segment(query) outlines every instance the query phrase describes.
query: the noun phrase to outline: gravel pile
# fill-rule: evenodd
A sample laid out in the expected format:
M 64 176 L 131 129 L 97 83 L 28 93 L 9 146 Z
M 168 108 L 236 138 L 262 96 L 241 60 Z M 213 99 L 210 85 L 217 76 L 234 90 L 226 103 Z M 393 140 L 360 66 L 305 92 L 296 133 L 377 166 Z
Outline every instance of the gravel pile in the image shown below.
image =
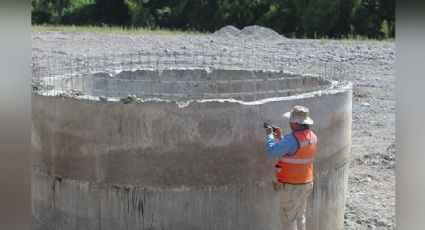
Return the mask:
M 226 38 L 235 37 L 239 35 L 240 31 L 239 29 L 231 25 L 229 25 L 224 27 L 223 27 L 212 34 L 214 35 L 214 36 Z
M 246 40 L 271 40 L 275 39 L 284 38 L 284 36 L 269 28 L 264 27 L 256 25 L 244 27 L 241 31 L 234 26 L 228 25 L 213 33 L 213 35 L 218 37 L 225 38 L 238 38 Z
M 251 26 L 248 26 L 243 28 L 240 32 L 239 37 L 241 37 L 249 39 L 270 39 L 268 40 L 282 38 L 283 36 L 279 34 L 275 31 L 271 29 L 255 25 Z

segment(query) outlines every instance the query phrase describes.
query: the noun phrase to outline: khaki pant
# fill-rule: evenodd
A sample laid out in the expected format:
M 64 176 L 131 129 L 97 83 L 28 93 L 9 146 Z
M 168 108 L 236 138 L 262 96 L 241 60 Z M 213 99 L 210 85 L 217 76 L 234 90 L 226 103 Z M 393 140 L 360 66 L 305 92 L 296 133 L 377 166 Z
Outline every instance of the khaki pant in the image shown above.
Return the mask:
M 280 194 L 280 203 L 281 219 L 283 230 L 305 230 L 306 226 L 306 220 L 305 216 L 306 212 L 306 201 L 309 195 L 313 188 L 313 183 L 309 183 L 300 185 L 284 184 L 276 182 L 275 188 Z

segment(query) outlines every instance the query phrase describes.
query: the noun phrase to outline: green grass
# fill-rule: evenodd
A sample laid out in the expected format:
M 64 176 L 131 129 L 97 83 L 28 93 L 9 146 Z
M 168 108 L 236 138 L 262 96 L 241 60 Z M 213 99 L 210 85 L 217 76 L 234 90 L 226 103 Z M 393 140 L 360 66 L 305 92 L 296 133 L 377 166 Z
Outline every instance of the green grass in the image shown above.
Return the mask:
M 362 41 L 380 41 L 383 39 L 380 39 L 370 38 L 366 36 L 360 35 L 349 34 L 347 38 L 346 38 L 347 40 Z
M 32 30 L 36 32 L 41 32 L 54 31 L 59 32 L 82 33 L 97 33 L 116 34 L 127 35 L 131 34 L 150 35 L 195 35 L 206 34 L 201 32 L 195 31 L 186 31 L 178 30 L 162 29 L 140 28 L 130 28 L 107 26 L 101 26 L 103 27 L 95 26 L 75 26 L 53 25 L 32 25 Z
M 386 39 L 384 38 L 380 39 L 376 38 L 370 38 L 364 35 L 350 34 L 341 38 L 332 38 L 328 36 L 316 36 L 316 38 L 308 38 L 306 34 L 305 34 L 300 38 L 303 39 L 307 39 L 318 40 L 322 46 L 332 41 L 340 41 L 357 42 L 374 43 L 387 42 L 391 42 L 389 43 L 395 42 L 395 38 L 390 38 Z
M 389 42 L 395 42 L 395 40 L 394 38 L 384 39 L 370 38 L 366 36 L 360 35 L 353 35 L 351 34 L 346 37 L 337 39 L 330 38 L 326 36 L 320 37 L 320 44 L 324 45 L 325 44 L 332 40 L 348 41 L 372 43 Z

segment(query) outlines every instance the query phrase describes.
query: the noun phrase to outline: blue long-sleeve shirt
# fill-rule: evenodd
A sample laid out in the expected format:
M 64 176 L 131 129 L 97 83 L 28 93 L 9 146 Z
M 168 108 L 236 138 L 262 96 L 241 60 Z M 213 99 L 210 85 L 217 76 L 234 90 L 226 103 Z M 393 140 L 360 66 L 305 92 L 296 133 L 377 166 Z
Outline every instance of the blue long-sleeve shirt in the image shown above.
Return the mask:
M 281 141 L 275 140 L 274 136 L 271 134 L 267 135 L 266 140 L 266 153 L 271 157 L 278 158 L 284 155 L 291 155 L 295 154 L 298 150 L 299 146 L 299 144 L 294 134 L 290 134 L 286 135 Z M 302 130 L 307 128 L 307 126 L 303 126 L 293 131 L 295 131 Z

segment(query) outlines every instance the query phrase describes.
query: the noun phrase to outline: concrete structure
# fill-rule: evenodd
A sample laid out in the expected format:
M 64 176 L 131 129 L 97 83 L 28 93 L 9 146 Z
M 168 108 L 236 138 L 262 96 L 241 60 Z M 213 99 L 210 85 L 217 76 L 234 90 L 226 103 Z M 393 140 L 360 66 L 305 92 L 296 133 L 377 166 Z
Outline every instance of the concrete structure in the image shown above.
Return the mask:
M 32 109 L 33 113 L 32 141 L 33 149 L 33 229 L 96 229 L 108 230 L 131 229 L 166 229 L 177 230 L 222 229 L 237 230 L 281 229 L 279 220 L 278 197 L 272 188 L 275 161 L 267 156 L 264 151 L 263 121 L 276 124 L 284 128 L 284 133 L 289 133 L 289 127 L 281 115 L 297 104 L 308 107 L 315 122 L 313 129 L 319 137 L 317 157 L 315 163 L 315 180 L 314 191 L 309 199 L 307 219 L 309 229 L 342 229 L 343 225 L 351 136 L 351 85 L 334 82 L 321 78 L 277 72 L 238 70 L 165 70 L 161 72 L 144 70 L 131 72 L 123 72 L 113 77 L 100 73 L 78 78 L 59 77 L 50 83 L 60 89 L 81 88 L 90 100 L 82 100 L 80 95 L 69 98 L 48 96 L 48 91 L 33 93 Z M 119 97 L 134 93 L 141 101 L 126 104 L 119 102 Z M 106 95 L 108 101 L 98 101 L 97 97 Z

